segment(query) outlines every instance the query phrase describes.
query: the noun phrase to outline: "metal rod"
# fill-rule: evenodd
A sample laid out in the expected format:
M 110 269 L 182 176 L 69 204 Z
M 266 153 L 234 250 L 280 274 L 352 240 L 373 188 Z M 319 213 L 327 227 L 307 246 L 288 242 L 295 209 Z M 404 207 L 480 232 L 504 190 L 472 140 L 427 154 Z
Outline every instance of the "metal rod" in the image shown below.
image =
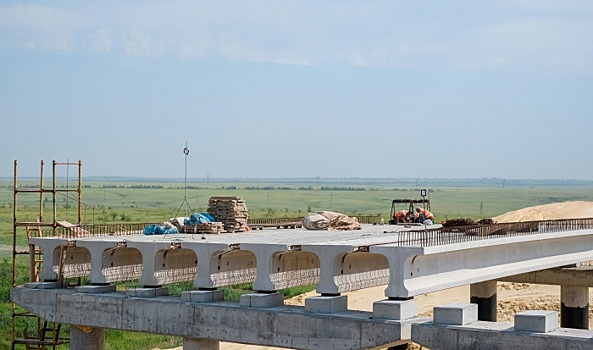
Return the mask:
M 41 160 L 40 177 L 40 193 L 39 212 L 39 221 L 43 221 L 43 186 L 44 166 L 44 162 L 45 161 Z
M 82 163 L 80 159 L 78 162 L 78 225 L 81 225 L 82 221 Z
M 53 200 L 52 198 L 53 208 L 52 207 L 53 214 L 53 229 L 52 236 L 55 236 L 56 232 L 57 211 L 56 194 L 56 164 L 57 164 L 55 160 L 53 160 L 52 163 L 52 172 L 53 176 L 52 183 L 53 183 L 52 190 Z
M 12 274 L 12 287 L 16 287 L 16 246 L 17 224 L 16 226 L 17 218 L 16 214 L 17 202 L 17 160 L 14 160 L 14 167 L 13 190 L 13 250 L 12 261 L 13 265 Z M 11 308 L 12 313 L 11 322 L 12 345 L 12 349 L 14 349 L 14 343 L 16 335 L 16 331 L 15 324 L 16 321 L 14 316 L 15 312 L 15 305 L 13 302 Z

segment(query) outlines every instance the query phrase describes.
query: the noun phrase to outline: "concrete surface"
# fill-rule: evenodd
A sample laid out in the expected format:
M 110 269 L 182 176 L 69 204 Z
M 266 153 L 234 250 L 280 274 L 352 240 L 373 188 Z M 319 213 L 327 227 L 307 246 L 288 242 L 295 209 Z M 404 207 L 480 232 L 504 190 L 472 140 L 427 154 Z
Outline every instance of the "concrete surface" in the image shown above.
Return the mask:
M 280 306 L 272 308 L 242 308 L 238 302 L 223 301 L 214 303 L 202 303 L 182 302 L 180 297 L 130 298 L 121 292 L 98 294 L 81 294 L 72 289 L 39 290 L 20 287 L 11 288 L 11 300 L 31 312 L 51 322 L 100 328 L 108 328 L 177 336 L 187 338 L 226 341 L 238 343 L 301 349 L 334 350 L 386 348 L 391 345 L 401 344 L 401 339 L 410 339 L 413 322 L 425 322 L 428 318 L 416 318 L 404 321 L 373 319 L 371 312 L 347 311 L 330 314 L 306 312 L 302 306 Z

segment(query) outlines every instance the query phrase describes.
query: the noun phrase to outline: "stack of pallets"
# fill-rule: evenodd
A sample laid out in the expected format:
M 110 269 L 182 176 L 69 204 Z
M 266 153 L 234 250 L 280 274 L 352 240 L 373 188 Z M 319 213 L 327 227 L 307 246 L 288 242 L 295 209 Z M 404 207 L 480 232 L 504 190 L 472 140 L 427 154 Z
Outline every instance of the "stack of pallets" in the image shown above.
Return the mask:
M 219 222 L 207 222 L 201 224 L 193 225 L 189 225 L 185 226 L 185 233 L 210 234 L 220 234 L 223 229 L 223 223 Z
M 244 231 L 247 229 L 248 211 L 244 200 L 239 197 L 212 197 L 209 199 L 208 210 L 207 208 L 208 213 L 214 217 L 216 221 L 222 223 L 226 232 L 231 232 Z

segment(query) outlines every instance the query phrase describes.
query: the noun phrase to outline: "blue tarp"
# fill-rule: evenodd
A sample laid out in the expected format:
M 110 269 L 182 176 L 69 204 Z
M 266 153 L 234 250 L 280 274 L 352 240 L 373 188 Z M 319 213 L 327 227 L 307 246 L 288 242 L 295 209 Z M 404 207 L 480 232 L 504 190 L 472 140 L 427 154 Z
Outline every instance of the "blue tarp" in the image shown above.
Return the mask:
M 210 214 L 206 213 L 194 213 L 188 218 L 190 219 L 184 219 L 184 225 L 194 225 L 206 223 L 211 222 L 215 222 L 215 220 Z
M 154 224 L 148 226 L 144 228 L 143 233 L 145 235 L 156 235 L 173 234 L 177 234 L 179 233 L 178 229 L 174 227 L 168 229 L 158 225 Z

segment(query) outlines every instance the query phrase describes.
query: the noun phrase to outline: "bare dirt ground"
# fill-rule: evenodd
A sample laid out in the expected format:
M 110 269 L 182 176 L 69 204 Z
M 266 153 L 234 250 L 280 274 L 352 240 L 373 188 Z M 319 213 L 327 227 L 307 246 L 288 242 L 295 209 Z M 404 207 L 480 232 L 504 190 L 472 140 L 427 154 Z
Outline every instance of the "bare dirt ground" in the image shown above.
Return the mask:
M 560 290 L 559 286 L 536 285 L 520 283 L 511 283 L 499 282 L 497 295 L 498 303 L 498 321 L 512 323 L 515 313 L 527 310 L 552 310 L 559 311 L 560 305 Z M 544 205 L 522 209 L 504 214 L 492 219 L 497 222 L 512 222 L 574 218 L 593 218 L 593 202 L 565 202 Z M 455 302 L 469 302 L 469 286 L 463 286 L 442 291 L 427 294 L 416 297 L 419 315 L 424 316 L 432 316 L 432 308 L 437 305 Z M 372 311 L 372 302 L 384 299 L 384 290 L 386 285 L 367 289 L 347 293 L 348 297 L 348 308 L 355 310 Z M 282 348 L 267 347 L 221 342 L 221 350 L 269 350 Z M 304 299 L 318 294 L 311 292 L 285 301 L 288 305 L 304 305 Z M 593 330 L 593 315 L 590 310 L 589 328 Z M 592 298 L 589 303 L 593 305 L 593 293 L 589 292 Z M 412 349 L 420 349 L 420 347 L 414 344 Z M 175 350 L 181 350 L 181 346 Z
M 593 202 L 576 201 L 572 202 L 555 203 L 531 207 L 526 208 L 506 213 L 493 218 L 492 219 L 496 222 L 502 223 L 511 222 L 564 219 L 581 218 L 593 218 Z

